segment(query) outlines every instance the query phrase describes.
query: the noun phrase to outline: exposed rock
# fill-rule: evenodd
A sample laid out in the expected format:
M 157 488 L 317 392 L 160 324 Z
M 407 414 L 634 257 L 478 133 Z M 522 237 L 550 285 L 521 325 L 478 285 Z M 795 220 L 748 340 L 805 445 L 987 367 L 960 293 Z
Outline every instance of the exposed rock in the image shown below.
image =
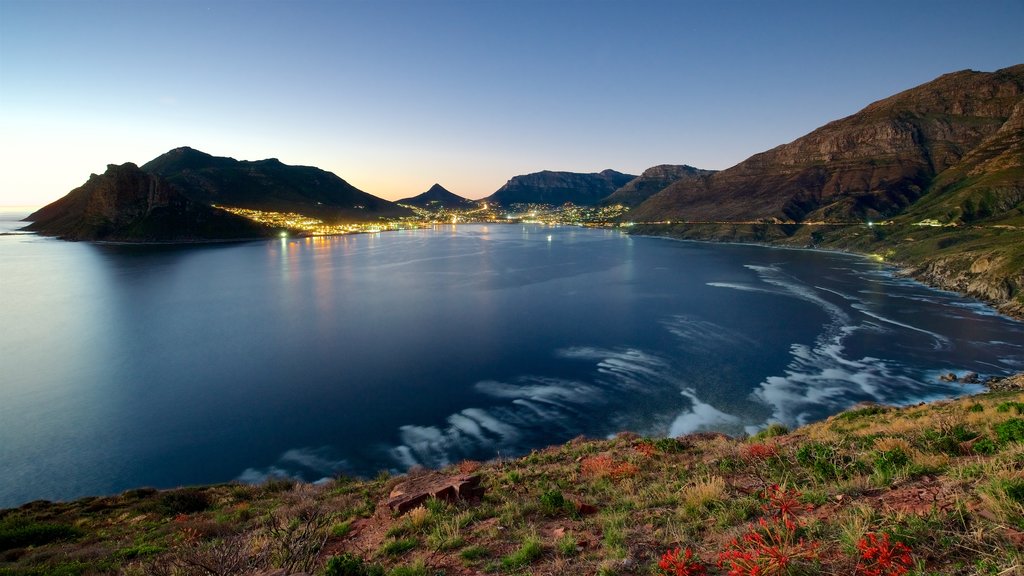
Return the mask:
M 452 502 L 459 500 L 469 500 L 482 497 L 484 490 L 480 485 L 481 477 L 477 475 L 469 475 L 465 474 L 450 476 L 437 472 L 431 472 L 398 484 L 391 492 L 386 505 L 396 513 L 402 514 L 419 506 L 431 498 Z
M 992 391 L 999 391 L 1024 390 L 1024 373 L 1001 378 L 991 378 L 984 384 Z
M 599 173 L 582 173 L 543 171 L 514 177 L 484 201 L 505 206 L 518 203 L 536 203 L 560 205 L 568 202 L 578 205 L 594 205 L 636 177 L 611 170 L 605 170 Z

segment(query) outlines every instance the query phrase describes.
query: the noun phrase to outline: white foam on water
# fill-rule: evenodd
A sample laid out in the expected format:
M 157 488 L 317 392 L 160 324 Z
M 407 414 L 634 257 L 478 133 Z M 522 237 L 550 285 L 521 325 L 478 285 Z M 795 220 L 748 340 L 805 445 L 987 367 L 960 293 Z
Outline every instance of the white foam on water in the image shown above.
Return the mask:
M 935 342 L 934 346 L 936 350 L 949 350 L 953 347 L 950 339 L 940 334 L 888 318 L 882 316 L 868 310 L 867 307 L 861 304 L 854 304 L 853 308 L 865 315 L 885 323 L 897 326 L 928 335 L 934 338 Z
M 673 437 L 681 436 L 703 430 L 713 429 L 729 425 L 735 425 L 739 423 L 739 418 L 721 411 L 707 403 L 700 400 L 692 389 L 685 389 L 679 392 L 691 402 L 691 407 L 677 416 L 669 427 L 668 436 Z
M 659 321 L 665 329 L 683 342 L 685 348 L 691 350 L 707 350 L 718 347 L 726 347 L 739 345 L 752 346 L 758 344 L 755 340 L 749 337 L 710 321 L 700 319 L 687 315 L 675 315 Z
M 750 292 L 771 293 L 776 293 L 775 291 L 748 284 L 727 282 L 706 282 L 707 286 L 731 289 Z

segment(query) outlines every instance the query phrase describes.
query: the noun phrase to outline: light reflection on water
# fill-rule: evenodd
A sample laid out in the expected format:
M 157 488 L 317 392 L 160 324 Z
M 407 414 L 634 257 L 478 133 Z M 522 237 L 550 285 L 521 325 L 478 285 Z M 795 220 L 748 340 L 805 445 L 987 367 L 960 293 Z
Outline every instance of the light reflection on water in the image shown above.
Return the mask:
M 841 255 L 629 237 L 614 231 L 513 225 L 459 225 L 421 231 L 184 247 L 117 246 L 70 243 L 31 236 L 0 236 L 0 505 L 111 492 L 142 485 L 168 486 L 295 473 L 311 480 L 337 472 L 371 474 L 379 469 L 508 455 L 582 434 L 602 436 L 624 429 L 661 435 L 710 428 L 741 434 L 775 418 L 793 424 L 818 418 L 863 399 L 903 402 L 971 391 L 936 380 L 943 371 L 1005 374 L 1024 366 L 1024 327 L 968 300 L 894 277 L 876 263 Z M 0 227 L 16 227 L 0 214 Z

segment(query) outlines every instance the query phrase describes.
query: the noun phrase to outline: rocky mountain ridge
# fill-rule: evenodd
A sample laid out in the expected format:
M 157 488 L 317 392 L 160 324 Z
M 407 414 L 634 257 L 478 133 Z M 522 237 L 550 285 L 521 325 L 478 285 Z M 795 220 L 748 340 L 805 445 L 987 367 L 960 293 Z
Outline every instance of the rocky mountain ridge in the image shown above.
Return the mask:
M 505 206 L 520 203 L 530 203 L 559 205 L 569 202 L 576 205 L 593 206 L 632 180 L 637 177 L 608 169 L 598 173 L 584 173 L 544 171 L 513 177 L 497 191 L 483 200 L 489 203 Z

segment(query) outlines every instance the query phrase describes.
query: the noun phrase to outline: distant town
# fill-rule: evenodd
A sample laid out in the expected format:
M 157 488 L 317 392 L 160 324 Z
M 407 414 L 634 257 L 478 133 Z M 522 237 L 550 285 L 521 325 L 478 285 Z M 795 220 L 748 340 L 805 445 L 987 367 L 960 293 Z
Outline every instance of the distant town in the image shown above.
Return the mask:
M 386 219 L 375 222 L 357 222 L 329 223 L 317 218 L 297 213 L 268 211 L 219 205 L 215 207 L 266 225 L 287 230 L 292 234 L 307 236 L 321 236 L 425 228 L 440 224 L 481 223 L 537 223 L 553 225 L 606 226 L 616 223 L 616 219 L 628 210 L 624 205 L 618 204 L 607 206 L 579 206 L 568 202 L 558 206 L 549 204 L 519 203 L 503 207 L 489 202 L 478 202 L 472 205 L 455 207 L 447 207 L 437 203 L 423 207 L 399 204 L 414 211 L 414 216 Z

